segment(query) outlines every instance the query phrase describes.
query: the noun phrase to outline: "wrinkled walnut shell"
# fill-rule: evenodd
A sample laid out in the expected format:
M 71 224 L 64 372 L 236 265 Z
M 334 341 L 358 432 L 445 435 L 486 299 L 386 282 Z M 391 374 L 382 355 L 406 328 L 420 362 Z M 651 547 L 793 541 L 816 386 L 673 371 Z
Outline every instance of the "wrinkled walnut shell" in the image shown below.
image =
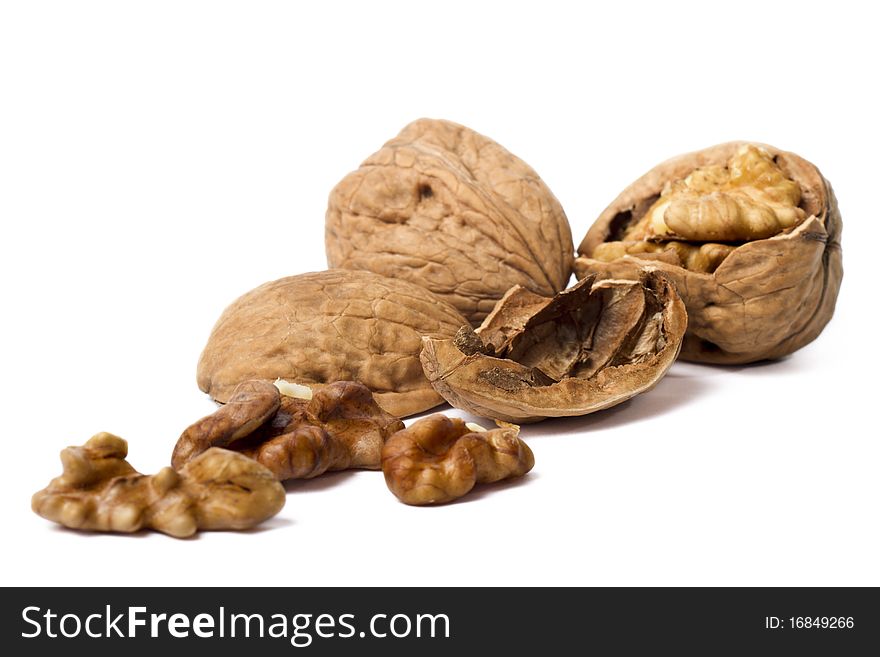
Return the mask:
M 399 418 L 434 407 L 443 402 L 425 378 L 418 360 L 422 336 L 451 337 L 465 320 L 453 307 L 416 285 L 363 271 L 332 270 L 288 277 L 261 285 L 233 302 L 218 319 L 198 363 L 197 376 L 199 387 L 217 401 L 226 402 L 238 384 L 251 379 L 281 379 L 311 386 L 339 381 L 357 381 L 372 389 L 380 406 Z
M 393 494 L 406 504 L 417 505 L 440 504 L 459 498 L 468 493 L 476 483 L 489 483 L 524 475 L 534 467 L 533 451 L 518 437 L 519 429 L 513 426 L 476 432 L 462 420 L 437 414 L 415 422 L 409 427 L 394 434 L 384 446 L 382 456 L 382 467 L 386 482 Z
M 698 168 L 725 164 L 745 142 L 731 142 L 677 157 L 657 166 L 625 189 L 600 215 L 579 246 L 575 267 L 578 278 L 595 273 L 601 278 L 634 278 L 646 266 L 662 272 L 674 282 L 688 310 L 688 331 L 680 354 L 683 359 L 701 362 L 734 364 L 781 357 L 797 350 L 816 338 L 831 318 L 842 277 L 841 218 L 832 188 L 814 165 L 796 155 L 765 145 L 758 145 L 772 155 L 777 166 L 800 186 L 804 218 L 799 224 L 772 237 L 730 245 L 717 269 L 710 273 L 690 271 L 657 255 L 625 256 L 611 262 L 601 262 L 591 257 L 600 244 L 616 241 L 626 228 L 639 220 L 667 183 L 685 178 Z
M 65 448 L 61 454 L 64 473 L 32 497 L 32 509 L 42 517 L 73 529 L 100 531 L 133 532 L 147 527 L 177 537 L 189 537 L 199 530 L 246 529 L 274 516 L 285 504 L 285 491 L 269 470 L 241 454 L 218 448 L 209 449 L 177 471 L 167 467 L 150 476 L 140 474 L 126 461 L 127 441 L 108 433 L 94 435 L 84 446 Z
M 211 447 L 224 446 L 250 457 L 269 469 L 279 480 L 312 478 L 326 472 L 353 468 L 376 469 L 380 467 L 381 451 L 386 439 L 404 426 L 400 420 L 384 411 L 378 406 L 368 388 L 355 382 L 335 382 L 316 390 L 310 400 L 280 394 L 279 389 L 269 381 L 245 381 L 236 388 L 226 405 L 186 429 L 177 442 L 172 457 L 172 465 L 177 469 Z
M 550 417 L 583 415 L 615 405 L 655 386 L 676 359 L 687 324 L 686 310 L 672 284 L 659 274 L 643 273 L 640 281 L 594 281 L 591 276 L 548 300 L 518 288 L 512 288 L 475 333 L 464 327 L 454 339 L 424 339 L 421 359 L 426 374 L 435 388 L 452 405 L 477 415 L 519 423 L 533 422 Z
M 571 275 L 573 245 L 568 221 L 560 204 L 534 170 L 497 143 L 461 125 L 442 120 L 420 119 L 410 124 L 331 190 L 326 218 L 326 247 L 329 266 L 370 271 L 422 285 L 455 306 L 472 324 L 481 321 L 509 288 L 518 284 L 540 295 L 551 296 L 566 286 Z

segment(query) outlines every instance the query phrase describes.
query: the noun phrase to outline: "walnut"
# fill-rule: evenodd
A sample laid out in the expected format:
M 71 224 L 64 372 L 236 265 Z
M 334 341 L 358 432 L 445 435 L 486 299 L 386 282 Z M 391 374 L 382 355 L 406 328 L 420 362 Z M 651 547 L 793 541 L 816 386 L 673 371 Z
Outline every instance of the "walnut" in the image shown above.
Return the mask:
M 520 423 L 531 422 L 549 417 L 582 415 L 613 406 L 653 387 L 661 379 L 678 354 L 687 323 L 685 307 L 671 283 L 659 274 L 644 272 L 639 281 L 608 280 L 595 283 L 591 276 L 548 300 L 518 287 L 512 288 L 476 331 L 464 326 L 454 339 L 425 339 L 421 357 L 425 372 L 437 391 L 454 406 L 482 416 Z
M 663 272 L 674 282 L 686 305 L 690 322 L 680 356 L 687 360 L 717 363 L 745 363 L 787 355 L 814 340 L 831 318 L 842 277 L 841 220 L 832 188 L 815 166 L 796 155 L 765 145 L 734 142 L 679 156 L 656 167 L 624 190 L 598 218 L 580 245 L 575 266 L 578 277 L 595 274 L 602 278 L 636 278 L 644 266 Z
M 273 516 L 285 505 L 285 491 L 268 469 L 239 454 L 218 448 L 206 451 L 177 471 L 166 467 L 153 476 L 141 475 L 126 461 L 127 441 L 108 433 L 98 433 L 82 447 L 69 447 L 60 452 L 64 473 L 32 497 L 32 509 L 41 516 L 70 528 L 97 531 L 134 532 L 148 527 L 178 538 L 191 536 L 198 530 L 247 529 Z
M 518 437 L 519 428 L 512 425 L 488 431 L 459 419 L 436 414 L 420 420 L 393 435 L 384 446 L 382 456 L 382 467 L 386 482 L 393 494 L 406 504 L 424 505 L 445 503 L 461 497 L 469 492 L 476 483 L 488 483 L 524 475 L 534 467 L 533 451 Z
M 278 388 L 269 382 L 258 380 L 244 382 L 237 387 L 225 405 L 212 414 L 200 420 L 186 429 L 176 443 L 171 460 L 172 467 L 179 469 L 188 462 L 211 447 L 228 447 L 230 443 L 250 434 L 275 416 L 280 407 L 281 399 Z
M 222 445 L 254 459 L 269 469 L 279 480 L 311 478 L 327 472 L 352 468 L 379 469 L 381 451 L 387 437 L 404 427 L 403 422 L 379 408 L 369 389 L 355 382 L 335 382 L 313 391 L 303 386 L 292 387 L 286 380 L 275 383 L 257 380 L 244 382 L 236 388 L 226 405 L 186 429 L 179 439 L 172 456 L 173 467 L 179 467 L 210 447 Z M 296 396 L 280 393 L 293 392 Z
M 594 250 L 592 258 L 604 262 L 610 262 L 628 256 L 648 261 L 660 261 L 683 267 L 688 270 L 709 273 L 713 272 L 736 247 L 724 244 L 710 243 L 695 245 L 679 241 L 661 242 L 635 241 L 613 241 L 599 244 Z
M 420 284 L 454 305 L 470 322 L 479 323 L 510 287 L 517 284 L 540 295 L 551 296 L 567 285 L 572 269 L 572 244 L 570 228 L 562 206 L 532 168 L 493 141 L 461 125 L 442 120 L 420 119 L 410 124 L 331 190 L 326 218 L 326 247 L 329 266 L 367 270 Z
M 623 240 L 676 239 L 697 242 L 734 242 L 768 238 L 796 225 L 806 216 L 799 206 L 802 199 L 800 185 L 785 175 L 768 151 L 751 144 L 743 144 L 725 165 L 713 165 L 697 168 L 684 179 L 667 182 L 660 196 L 640 220 L 632 224 L 623 234 Z
M 404 416 L 430 409 L 443 401 L 425 378 L 418 360 L 422 336 L 451 337 L 466 320 L 451 306 L 417 285 L 362 271 L 332 270 L 283 278 L 250 291 L 231 304 L 219 318 L 198 363 L 198 386 L 218 401 L 225 402 L 239 383 L 251 379 L 282 379 L 310 386 L 345 380 L 358 381 L 373 391 L 379 404 L 392 415 Z

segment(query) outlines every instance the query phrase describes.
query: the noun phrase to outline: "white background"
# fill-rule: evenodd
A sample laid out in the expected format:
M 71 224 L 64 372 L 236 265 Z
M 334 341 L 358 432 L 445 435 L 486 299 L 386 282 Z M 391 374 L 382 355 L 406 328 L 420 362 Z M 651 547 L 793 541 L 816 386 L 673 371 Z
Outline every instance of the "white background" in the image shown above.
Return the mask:
M 877 367 L 878 62 L 877 17 L 869 3 L 531 3 L 436 3 L 154 2 L 5 2 L 0 10 L 0 216 L 2 224 L 2 281 L 3 549 L 0 584 L 145 585 L 429 585 L 879 585 Z M 520 482 L 492 486 L 443 508 L 410 508 L 396 501 L 377 472 L 342 473 L 288 485 L 287 505 L 278 517 L 249 534 L 215 533 L 182 542 L 162 535 L 87 535 L 58 528 L 29 511 L 30 495 L 60 473 L 59 450 L 106 429 L 127 438 L 134 467 L 150 473 L 165 465 L 181 429 L 214 407 L 195 385 L 195 363 L 216 317 L 236 296 L 269 279 L 324 268 L 323 216 L 331 187 L 408 122 L 421 116 L 455 119 L 495 139 L 534 167 L 564 204 L 577 244 L 595 217 L 625 185 L 666 157 L 735 138 L 768 142 L 814 161 L 835 186 L 843 216 L 845 277 L 834 320 L 816 342 L 781 362 L 729 368 L 677 364 L 655 390 L 617 408 L 579 419 L 549 421 L 522 431 L 537 457 L 535 470 Z

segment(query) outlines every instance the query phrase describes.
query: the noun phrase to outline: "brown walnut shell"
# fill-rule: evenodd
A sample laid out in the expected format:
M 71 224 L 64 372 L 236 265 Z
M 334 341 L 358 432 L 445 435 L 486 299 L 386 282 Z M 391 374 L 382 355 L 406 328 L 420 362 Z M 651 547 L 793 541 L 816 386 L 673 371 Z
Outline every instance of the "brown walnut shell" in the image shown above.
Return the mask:
M 465 320 L 452 306 L 414 284 L 362 271 L 331 270 L 283 278 L 260 286 L 234 301 L 221 315 L 200 358 L 197 370 L 198 386 L 219 402 L 225 402 L 238 384 L 251 379 L 281 379 L 311 386 L 346 380 L 357 381 L 372 390 L 380 407 L 398 418 L 429 409 L 443 402 L 424 376 L 419 360 L 422 336 L 452 337 Z
M 472 323 L 480 322 L 509 288 L 516 284 L 547 297 L 566 287 L 572 271 L 573 247 L 569 224 L 561 205 L 534 170 L 497 143 L 461 125 L 442 120 L 420 119 L 410 124 L 331 190 L 326 218 L 326 250 L 330 267 L 366 270 L 420 284 L 451 303 Z
M 686 310 L 673 285 L 660 274 L 644 273 L 639 281 L 606 280 L 597 282 L 591 276 L 552 298 L 544 298 L 517 287 L 511 289 L 476 332 L 465 326 L 452 340 L 424 338 L 421 359 L 426 374 L 436 390 L 452 405 L 484 417 L 519 423 L 533 422 L 550 417 L 583 415 L 613 406 L 655 386 L 677 357 L 687 325 Z
M 704 244 L 703 249 L 715 248 L 727 251 L 708 255 L 721 261 L 713 271 L 703 272 L 684 269 L 672 251 L 627 255 L 606 263 L 593 257 L 599 246 L 620 239 L 624 232 L 639 221 L 667 184 L 687 177 L 698 168 L 724 166 L 747 142 L 730 142 L 677 157 L 655 167 L 624 190 L 601 214 L 580 244 L 575 267 L 578 278 L 594 274 L 602 278 L 633 278 L 646 266 L 662 272 L 674 282 L 688 310 L 688 331 L 680 354 L 683 359 L 706 363 L 738 364 L 782 357 L 808 344 L 817 337 L 832 316 L 842 276 L 841 218 L 832 187 L 813 164 L 794 154 L 763 144 L 756 145 L 771 155 L 776 166 L 801 188 L 799 209 L 804 217 L 798 224 L 771 237 L 730 244 Z

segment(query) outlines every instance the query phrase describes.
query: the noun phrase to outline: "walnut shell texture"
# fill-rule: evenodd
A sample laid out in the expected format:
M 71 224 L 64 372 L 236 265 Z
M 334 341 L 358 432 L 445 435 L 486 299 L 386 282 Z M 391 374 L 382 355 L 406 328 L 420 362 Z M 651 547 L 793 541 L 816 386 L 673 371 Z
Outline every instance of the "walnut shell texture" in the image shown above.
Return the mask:
M 509 288 L 516 284 L 548 297 L 565 288 L 572 272 L 573 246 L 569 224 L 561 205 L 533 169 L 492 140 L 458 124 L 443 120 L 421 119 L 410 124 L 331 190 L 326 218 L 326 250 L 330 267 L 367 270 L 420 284 L 453 304 L 471 323 L 479 323 Z
M 739 364 L 786 356 L 814 340 L 832 317 L 842 277 L 841 218 L 832 188 L 816 167 L 799 156 L 762 144 L 756 145 L 771 154 L 776 165 L 800 186 L 803 220 L 771 237 L 729 245 L 715 271 L 703 272 L 689 270 L 656 254 L 644 253 L 623 256 L 606 263 L 592 257 L 599 247 L 617 241 L 627 228 L 637 223 L 667 184 L 684 179 L 699 168 L 722 166 L 749 142 L 730 142 L 677 157 L 657 166 L 630 185 L 601 213 L 579 246 L 575 267 L 578 278 L 589 275 L 615 279 L 638 277 L 645 266 L 664 273 L 675 284 L 688 310 L 688 331 L 680 354 L 683 359 L 706 363 Z
M 451 337 L 466 320 L 450 305 L 417 285 L 364 271 L 330 270 L 284 278 L 258 286 L 232 303 L 219 318 L 197 365 L 198 386 L 218 401 L 225 402 L 239 383 L 252 379 L 281 379 L 311 386 L 345 380 L 358 381 L 373 391 L 379 406 L 398 418 L 426 410 L 443 402 L 427 381 L 418 360 L 422 336 Z
M 451 405 L 481 416 L 517 423 L 533 422 L 550 417 L 583 415 L 616 405 L 655 386 L 676 359 L 688 323 L 685 308 L 673 285 L 660 274 L 644 273 L 640 280 L 608 280 L 596 282 L 591 276 L 552 298 L 540 297 L 522 289 L 513 287 L 476 332 L 464 327 L 453 340 L 424 338 L 421 358 L 424 369 L 433 386 Z

